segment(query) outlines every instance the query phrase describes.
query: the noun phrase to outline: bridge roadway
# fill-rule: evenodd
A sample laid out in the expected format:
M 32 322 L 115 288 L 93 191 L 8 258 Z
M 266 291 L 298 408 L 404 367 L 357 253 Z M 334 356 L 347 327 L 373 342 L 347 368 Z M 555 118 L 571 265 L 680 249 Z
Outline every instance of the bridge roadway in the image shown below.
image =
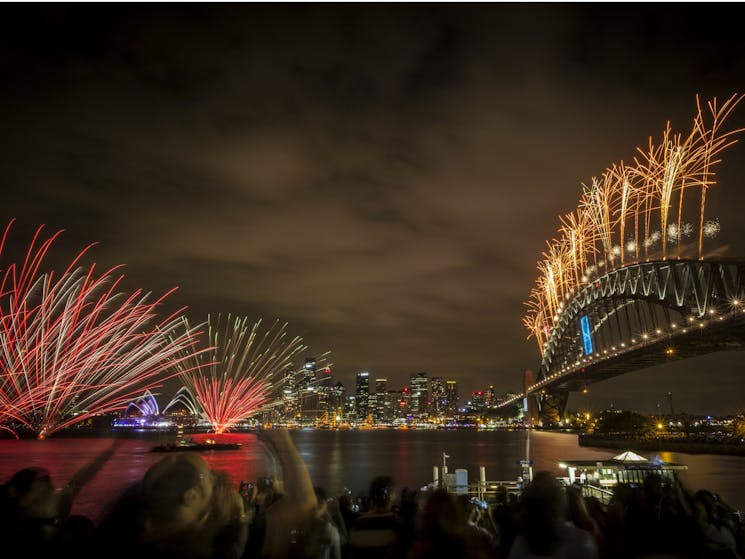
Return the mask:
M 679 360 L 686 359 L 714 352 L 745 349 L 745 308 L 732 313 L 692 323 L 688 326 L 679 328 L 675 334 L 667 333 L 644 340 L 630 347 L 609 353 L 607 357 L 593 359 L 576 366 L 573 370 L 543 378 L 539 377 L 530 393 L 574 392 L 579 391 L 595 382 L 609 379 L 622 374 Z

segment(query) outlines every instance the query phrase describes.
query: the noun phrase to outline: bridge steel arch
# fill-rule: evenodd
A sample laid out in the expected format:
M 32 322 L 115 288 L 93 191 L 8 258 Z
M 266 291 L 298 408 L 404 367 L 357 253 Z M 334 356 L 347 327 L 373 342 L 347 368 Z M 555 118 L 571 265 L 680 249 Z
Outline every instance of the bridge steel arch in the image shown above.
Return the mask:
M 745 260 L 665 260 L 640 263 L 619 268 L 593 280 L 566 300 L 545 346 L 540 367 L 532 384 L 526 383 L 522 397 L 537 399 L 540 418 L 543 422 L 556 422 L 563 416 L 570 392 L 580 390 L 592 383 L 620 374 L 670 361 L 717 351 L 745 349 Z M 589 330 L 583 335 L 580 320 L 587 316 Z M 584 342 L 588 336 L 592 347 L 585 347 Z

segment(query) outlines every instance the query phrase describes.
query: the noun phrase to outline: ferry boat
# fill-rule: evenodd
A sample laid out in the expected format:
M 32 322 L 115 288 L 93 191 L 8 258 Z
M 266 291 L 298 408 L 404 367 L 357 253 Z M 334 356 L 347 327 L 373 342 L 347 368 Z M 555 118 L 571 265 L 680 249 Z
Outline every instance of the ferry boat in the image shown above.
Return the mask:
M 217 442 L 212 439 L 208 439 L 203 442 L 196 442 L 189 440 L 181 440 L 176 443 L 158 445 L 152 448 L 150 452 L 175 452 L 194 451 L 198 452 L 216 450 L 237 450 L 242 447 L 242 443 L 232 442 Z

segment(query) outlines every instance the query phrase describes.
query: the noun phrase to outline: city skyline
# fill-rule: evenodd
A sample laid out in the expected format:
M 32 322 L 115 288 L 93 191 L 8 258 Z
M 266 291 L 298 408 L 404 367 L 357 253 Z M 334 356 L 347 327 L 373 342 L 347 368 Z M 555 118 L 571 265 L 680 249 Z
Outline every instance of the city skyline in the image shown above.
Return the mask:
M 745 59 L 733 6 L 659 5 L 244 5 L 10 5 L 2 8 L 4 138 L 0 158 L 4 176 L 2 220 L 17 219 L 6 251 L 25 247 L 38 225 L 65 230 L 50 258 L 63 262 L 93 241 L 99 243 L 87 253 L 103 267 L 125 264 L 126 288 L 162 293 L 178 285 L 168 304 L 186 308 L 193 324 L 219 313 L 288 323 L 288 334 L 301 336 L 311 356 L 330 352 L 331 368 L 349 390 L 360 370 L 402 386 L 417 372 L 458 380 L 462 395 L 493 385 L 498 393 L 520 392 L 524 368 L 537 369 L 541 359 L 522 322 L 540 256 L 590 179 L 658 137 L 668 121 L 676 132 L 690 130 L 698 94 L 704 101 L 744 92 Z M 623 408 L 652 413 L 671 390 L 679 409 L 722 414 L 745 410 L 741 353 L 731 351 L 628 374 L 593 386 L 588 395 L 574 394 L 568 407 Z M 745 143 L 740 142 L 724 152 L 706 210 L 722 227 L 715 248 L 730 257 L 745 257 L 744 199 Z M 732 129 L 745 124 L 745 106 L 731 116 Z

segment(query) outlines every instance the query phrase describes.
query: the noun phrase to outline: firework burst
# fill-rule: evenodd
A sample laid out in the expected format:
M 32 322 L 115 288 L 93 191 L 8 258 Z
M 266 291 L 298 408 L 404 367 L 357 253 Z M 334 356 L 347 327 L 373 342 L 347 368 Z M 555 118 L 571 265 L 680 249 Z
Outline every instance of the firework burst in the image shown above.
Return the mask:
M 118 266 L 97 275 L 94 264 L 87 269 L 78 264 L 91 245 L 82 250 L 60 275 L 52 270 L 41 271 L 45 256 L 61 230 L 42 240 L 43 226 L 38 228 L 23 261 L 3 265 L 0 281 L 0 425 L 14 433 L 19 429 L 33 432 L 40 438 L 95 416 L 125 409 L 130 402 L 145 390 L 158 387 L 163 380 L 178 373 L 175 369 L 197 345 L 199 332 L 194 330 L 184 331 L 178 312 L 158 321 L 157 310 L 172 290 L 152 301 L 149 294 L 138 290 L 129 295 L 116 292 L 124 276 L 116 273 Z M 0 241 L 0 255 L 13 222 L 10 221 Z
M 526 305 L 527 312 L 523 322 L 529 331 L 529 337 L 535 337 L 541 352 L 561 311 L 558 302 L 585 286 L 594 271 L 599 272 L 656 257 L 680 257 L 686 249 L 684 238 L 696 236 L 698 241 L 698 257 L 703 258 L 703 241 L 717 237 L 720 231 L 719 220 L 705 220 L 707 190 L 716 184 L 714 169 L 722 152 L 737 142 L 736 137 L 743 129 L 724 131 L 722 126 L 745 96 L 733 95 L 720 105 L 715 98 L 704 106 L 696 97 L 697 112 L 693 120 L 693 127 L 688 135 L 673 132 L 668 122 L 657 145 L 650 137 L 647 148 L 638 148 L 632 163 L 614 164 L 583 188 L 578 207 L 574 212 L 561 217 L 560 238 L 550 241 L 538 265 L 539 277 Z
M 211 353 L 197 355 L 183 363 L 192 365 L 180 377 L 193 395 L 204 416 L 216 433 L 225 433 L 241 421 L 278 404 L 278 388 L 285 379 L 299 373 L 293 370 L 292 359 L 307 348 L 299 337 L 289 337 L 286 332 L 287 323 L 281 324 L 277 321 L 262 333 L 260 320 L 250 325 L 247 318 L 232 318 L 229 314 L 226 320 L 208 318 L 208 339 L 212 348 Z

